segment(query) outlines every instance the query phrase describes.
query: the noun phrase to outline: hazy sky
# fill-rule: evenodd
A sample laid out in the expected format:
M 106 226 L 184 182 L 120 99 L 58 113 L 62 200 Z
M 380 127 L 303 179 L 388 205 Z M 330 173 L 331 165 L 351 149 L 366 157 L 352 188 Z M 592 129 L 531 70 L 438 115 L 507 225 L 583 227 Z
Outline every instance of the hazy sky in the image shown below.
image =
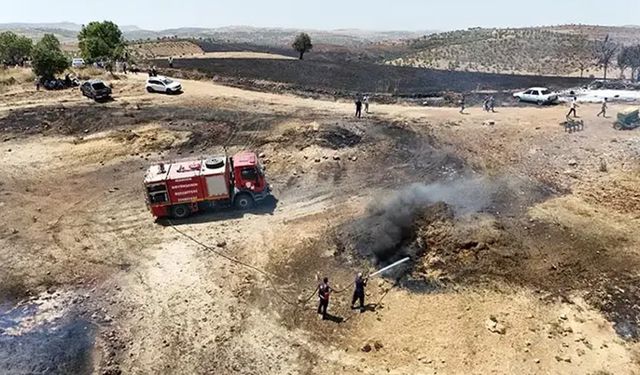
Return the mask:
M 431 29 L 446 30 L 479 26 L 523 26 L 574 23 L 616 25 L 640 24 L 640 0 L 530 0 L 364 0 L 360 1 L 346 0 L 157 0 L 1 0 L 7 2 L 0 13 L 0 23 L 21 22 L 53 22 L 68 21 L 82 24 L 94 20 L 108 19 L 122 25 L 135 25 L 149 29 L 159 29 L 190 26 L 211 27 L 239 25 L 285 27 L 317 29 L 356 28 L 382 30 L 420 30 Z

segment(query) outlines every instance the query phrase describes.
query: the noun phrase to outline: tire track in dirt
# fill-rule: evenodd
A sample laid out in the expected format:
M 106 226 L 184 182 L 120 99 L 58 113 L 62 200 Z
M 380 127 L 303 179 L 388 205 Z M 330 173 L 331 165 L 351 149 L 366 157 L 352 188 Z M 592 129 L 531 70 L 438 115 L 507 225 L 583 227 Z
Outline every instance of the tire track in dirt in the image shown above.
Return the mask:
M 318 373 L 355 372 L 376 373 L 386 368 L 407 374 L 425 368 L 425 363 L 414 363 L 421 347 L 427 355 L 447 360 L 438 364 L 438 371 L 471 371 L 468 363 L 455 367 L 460 353 L 485 365 L 486 373 L 501 368 L 501 358 L 510 363 L 531 359 L 516 352 L 526 338 L 543 339 L 562 305 L 549 305 L 531 334 L 520 320 L 530 307 L 548 303 L 527 295 L 519 308 L 501 310 L 512 294 L 509 290 L 502 297 L 465 295 L 466 300 L 447 295 L 390 294 L 382 311 L 357 316 L 341 327 L 317 321 L 311 310 L 295 315 L 281 306 L 265 279 L 219 258 L 173 234 L 171 229 L 154 224 L 144 205 L 139 186 L 144 161 L 135 162 L 128 153 L 108 167 L 97 167 L 96 173 L 79 173 L 50 165 L 40 170 L 33 164 L 25 175 L 10 170 L 11 189 L 20 190 L 34 181 L 45 181 L 47 172 L 58 177 L 47 180 L 53 186 L 63 186 L 65 191 L 47 197 L 45 207 L 54 221 L 74 195 L 99 199 L 94 204 L 79 205 L 58 221 L 58 240 L 65 249 L 58 257 L 66 262 L 64 266 L 102 277 L 90 297 L 111 319 L 99 322 L 102 334 L 96 351 L 102 354 L 95 371 L 178 373 Z M 343 287 L 350 283 L 358 264 L 334 257 L 330 234 L 333 226 L 360 215 L 372 195 L 417 180 L 422 182 L 454 175 L 466 166 L 464 160 L 489 156 L 497 160 L 504 156 L 496 145 L 512 148 L 523 148 L 495 138 L 517 139 L 533 136 L 533 129 L 514 135 L 505 129 L 519 130 L 520 109 L 503 111 L 504 122 L 484 131 L 479 124 L 487 115 L 471 114 L 449 129 L 439 123 L 456 115 L 451 110 L 396 106 L 375 106 L 378 114 L 356 123 L 352 119 L 352 103 L 318 101 L 231 89 L 202 82 L 185 82 L 186 94 L 174 97 L 149 96 L 149 106 L 141 117 L 156 116 L 171 129 L 192 127 L 213 133 L 224 119 L 239 123 L 236 130 L 249 136 L 234 140 L 234 147 L 257 143 L 270 159 L 269 172 L 280 200 L 274 212 L 228 215 L 224 213 L 204 214 L 180 226 L 209 245 L 223 244 L 224 251 L 250 264 L 280 272 L 288 280 L 281 285 L 284 295 L 293 299 L 312 290 L 316 271 L 326 272 Z M 546 369 L 564 372 L 598 369 L 593 360 L 601 355 L 629 365 L 627 347 L 611 342 L 614 334 L 603 328 L 598 340 L 612 348 L 554 365 L 552 354 L 538 348 Z M 398 340 L 387 338 L 380 353 L 360 353 L 362 341 L 384 337 L 385 325 L 393 323 Z M 493 336 L 485 331 L 483 321 L 496 310 L 509 326 L 508 336 Z M 539 343 L 564 355 L 581 348 L 581 341 L 564 348 L 562 334 L 555 332 L 551 344 Z M 211 150 L 226 138 L 207 144 L 198 136 L 182 151 Z M 457 326 L 451 316 L 462 304 L 471 306 L 469 321 Z M 461 347 L 446 340 L 459 334 L 479 335 L 480 347 L 465 341 Z M 21 250 L 37 238 L 36 229 L 21 229 Z M 334 137 L 350 141 L 352 132 L 363 139 L 350 146 L 334 149 Z M 37 191 L 21 192 L 20 199 L 32 213 Z M 284 117 L 291 116 L 290 127 L 299 131 L 281 138 Z M 534 112 L 544 122 L 554 118 L 558 108 Z M 348 296 L 333 305 L 339 314 L 348 315 Z M 503 263 L 517 258 L 512 253 L 495 253 Z M 433 141 L 450 141 L 453 151 L 441 146 Z M 554 131 L 558 126 L 543 124 L 541 131 Z M 293 176 L 293 164 L 306 172 Z M 248 103 L 255 114 L 246 118 Z M 119 126 L 110 118 L 104 126 Z M 544 139 L 550 144 L 546 152 L 559 144 Z M 490 348 L 484 357 L 478 348 Z M 67 180 L 79 180 L 79 185 L 70 185 Z M 104 107 L 113 114 L 115 104 Z M 513 174 L 523 173 L 520 164 Z M 581 322 L 570 316 L 571 325 Z M 318 132 L 310 123 L 317 120 Z M 510 354 L 497 355 L 506 348 Z M 271 116 L 261 123 L 260 116 Z M 210 111 L 205 107 L 222 106 Z

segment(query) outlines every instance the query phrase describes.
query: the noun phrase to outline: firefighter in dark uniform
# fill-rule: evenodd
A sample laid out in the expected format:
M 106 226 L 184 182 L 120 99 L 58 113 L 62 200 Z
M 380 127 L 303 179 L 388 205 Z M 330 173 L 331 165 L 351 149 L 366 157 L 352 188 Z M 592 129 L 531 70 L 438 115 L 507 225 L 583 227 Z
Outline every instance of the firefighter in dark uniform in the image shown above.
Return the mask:
M 363 278 L 362 273 L 358 273 L 354 283 L 355 287 L 352 299 L 351 308 L 354 309 L 355 302 L 359 300 L 359 308 L 362 313 L 364 310 L 365 288 L 367 284 L 368 278 Z
M 359 93 L 356 97 L 355 104 L 356 108 L 355 117 L 360 118 L 361 118 L 362 108 L 362 99 Z
M 322 320 L 326 319 L 327 315 L 327 311 L 329 302 L 329 298 L 330 294 L 333 290 L 328 283 L 329 281 L 327 277 L 325 277 L 320 285 L 319 284 L 318 291 L 319 303 L 317 313 L 322 315 Z

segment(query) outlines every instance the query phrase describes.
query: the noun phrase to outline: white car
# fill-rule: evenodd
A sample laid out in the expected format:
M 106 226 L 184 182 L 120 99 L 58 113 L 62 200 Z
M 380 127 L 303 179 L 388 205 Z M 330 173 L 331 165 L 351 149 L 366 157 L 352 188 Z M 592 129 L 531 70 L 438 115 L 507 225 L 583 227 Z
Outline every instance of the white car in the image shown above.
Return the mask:
M 146 90 L 151 93 L 154 92 L 159 92 L 168 94 L 172 94 L 181 92 L 182 88 L 180 82 L 171 79 L 166 77 L 160 76 L 156 76 L 154 77 L 149 77 L 146 83 Z
M 75 68 L 81 68 L 85 66 L 85 62 L 84 59 L 80 58 L 73 58 L 72 61 L 72 67 Z
M 513 94 L 514 98 L 515 98 L 522 102 L 530 102 L 535 103 L 539 105 L 550 104 L 554 103 L 558 101 L 558 95 L 550 91 L 549 89 L 541 87 L 532 87 L 523 92 L 520 92 Z

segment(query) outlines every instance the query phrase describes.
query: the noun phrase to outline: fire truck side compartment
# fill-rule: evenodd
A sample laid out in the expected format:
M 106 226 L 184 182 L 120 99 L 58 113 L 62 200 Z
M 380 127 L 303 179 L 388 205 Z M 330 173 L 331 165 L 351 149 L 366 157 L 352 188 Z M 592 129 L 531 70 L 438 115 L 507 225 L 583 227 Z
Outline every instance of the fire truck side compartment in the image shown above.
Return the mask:
M 208 198 L 213 198 L 226 199 L 229 197 L 228 190 L 227 182 L 224 175 L 213 175 L 205 177 L 205 182 L 206 180 Z
M 168 180 L 167 183 L 169 190 L 170 200 L 171 204 L 189 203 L 204 199 L 204 192 L 201 179 L 195 175 L 194 177 L 184 178 L 173 180 Z
M 223 164 L 216 168 L 209 168 L 206 163 L 206 162 L 202 164 L 202 174 L 204 183 L 206 187 L 205 191 L 207 199 L 221 200 L 222 199 L 230 199 L 229 182 L 229 164 L 222 158 L 218 158 L 218 160 L 222 160 Z
M 201 171 L 201 162 L 197 161 L 187 161 L 173 164 L 172 164 L 167 177 L 167 183 L 171 204 L 176 204 L 194 202 L 198 200 L 204 199 L 205 195 L 202 180 L 200 177 Z

